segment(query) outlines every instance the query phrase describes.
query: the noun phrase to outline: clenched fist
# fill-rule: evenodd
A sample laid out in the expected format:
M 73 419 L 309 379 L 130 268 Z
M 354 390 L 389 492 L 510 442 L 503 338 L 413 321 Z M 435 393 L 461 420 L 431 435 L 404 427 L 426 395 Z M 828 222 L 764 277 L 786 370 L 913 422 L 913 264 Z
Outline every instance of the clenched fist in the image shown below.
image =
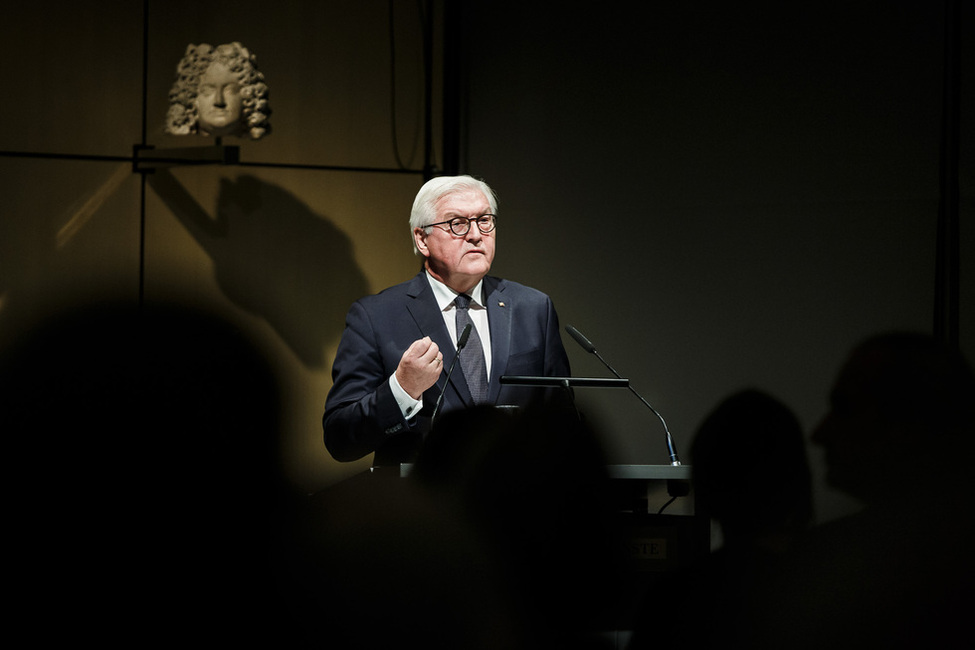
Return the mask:
M 395 372 L 396 378 L 402 388 L 415 399 L 421 399 L 422 393 L 435 384 L 441 373 L 443 366 L 443 358 L 439 350 L 439 346 L 427 336 L 421 339 L 414 341 L 404 353 Z

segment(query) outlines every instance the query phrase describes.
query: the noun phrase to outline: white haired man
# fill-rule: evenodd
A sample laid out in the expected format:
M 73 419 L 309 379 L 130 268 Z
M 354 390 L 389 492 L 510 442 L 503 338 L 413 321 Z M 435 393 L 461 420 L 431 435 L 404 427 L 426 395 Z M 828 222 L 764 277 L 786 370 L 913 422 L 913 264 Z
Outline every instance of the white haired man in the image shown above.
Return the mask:
M 497 198 L 487 183 L 468 176 L 434 177 L 418 190 L 410 220 L 414 251 L 424 259 L 422 271 L 408 281 L 359 300 L 351 306 L 332 368 L 333 384 L 326 399 L 323 423 L 325 447 L 339 461 L 353 461 L 375 452 L 373 465 L 384 466 L 414 461 L 442 393 L 439 413 L 481 404 L 519 406 L 564 395 L 563 389 L 544 389 L 499 384 L 503 375 L 561 377 L 570 376 L 569 362 L 560 337 L 558 318 L 551 299 L 541 292 L 518 283 L 488 275 L 494 258 L 497 233 Z M 456 353 L 458 339 L 469 322 L 472 330 L 448 382 L 447 374 Z

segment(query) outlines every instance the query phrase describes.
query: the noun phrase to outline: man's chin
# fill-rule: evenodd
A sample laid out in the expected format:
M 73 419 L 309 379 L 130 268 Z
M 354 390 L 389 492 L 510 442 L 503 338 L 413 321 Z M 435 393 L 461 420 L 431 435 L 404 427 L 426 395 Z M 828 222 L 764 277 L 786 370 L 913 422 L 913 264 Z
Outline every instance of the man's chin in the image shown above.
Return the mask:
M 462 274 L 479 282 L 490 270 L 490 265 L 479 265 L 471 268 L 466 268 L 462 270 Z
M 459 270 L 461 272 L 473 276 L 480 275 L 482 276 L 489 272 L 491 267 L 491 261 L 484 255 L 480 253 L 468 253 L 464 258 Z

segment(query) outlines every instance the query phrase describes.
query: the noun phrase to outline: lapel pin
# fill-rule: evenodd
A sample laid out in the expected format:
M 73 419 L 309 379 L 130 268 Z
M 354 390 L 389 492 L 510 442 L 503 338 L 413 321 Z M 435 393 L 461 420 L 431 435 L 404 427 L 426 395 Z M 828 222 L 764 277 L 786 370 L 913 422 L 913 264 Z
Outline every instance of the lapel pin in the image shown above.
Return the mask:
M 499 307 L 505 307 L 505 303 L 500 301 L 499 302 Z

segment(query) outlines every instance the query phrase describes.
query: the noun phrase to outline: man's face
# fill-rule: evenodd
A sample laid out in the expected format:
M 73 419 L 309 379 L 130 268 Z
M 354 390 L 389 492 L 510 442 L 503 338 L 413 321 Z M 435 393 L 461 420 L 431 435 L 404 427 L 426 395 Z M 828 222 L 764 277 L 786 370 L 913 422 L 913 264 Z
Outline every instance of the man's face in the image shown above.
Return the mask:
M 198 112 L 199 129 L 203 132 L 216 136 L 228 135 L 236 132 L 241 115 L 242 102 L 239 83 L 236 75 L 230 71 L 226 65 L 215 61 L 201 78 L 196 101 Z
M 489 271 L 495 254 L 496 230 L 486 234 L 480 232 L 477 226 L 473 223 L 465 236 L 454 235 L 446 224 L 429 228 L 429 233 L 421 228 L 414 229 L 414 239 L 418 250 L 426 259 L 426 267 L 434 277 L 456 291 L 464 293 L 473 288 Z M 481 191 L 474 190 L 451 193 L 441 198 L 436 205 L 435 223 L 447 221 L 456 217 L 474 218 L 491 213 L 490 203 Z

